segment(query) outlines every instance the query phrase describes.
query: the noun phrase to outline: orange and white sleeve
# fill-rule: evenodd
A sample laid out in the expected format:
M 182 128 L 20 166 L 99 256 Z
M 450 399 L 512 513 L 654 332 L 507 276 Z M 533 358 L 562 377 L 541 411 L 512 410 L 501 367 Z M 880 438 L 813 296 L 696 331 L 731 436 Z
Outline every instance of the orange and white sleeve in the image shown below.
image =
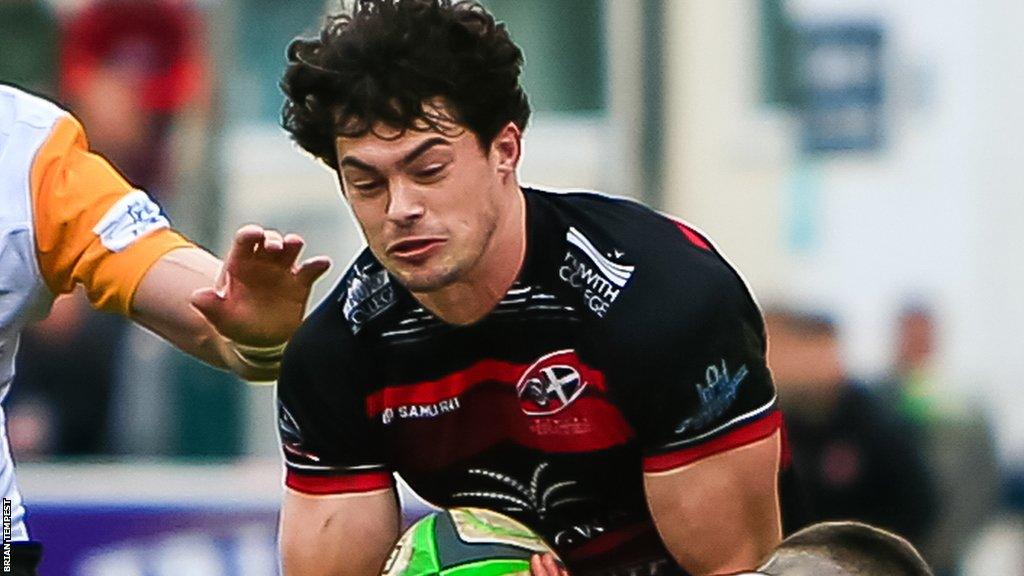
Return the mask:
M 82 126 L 72 116 L 62 116 L 55 124 L 34 158 L 30 176 L 33 222 L 38 260 L 43 278 L 52 292 L 58 294 L 69 292 L 79 283 L 84 286 L 93 305 L 98 309 L 128 314 L 137 287 L 152 265 L 170 250 L 194 245 L 169 227 L 169 222 L 155 202 L 144 192 L 133 187 L 103 157 L 90 151 Z

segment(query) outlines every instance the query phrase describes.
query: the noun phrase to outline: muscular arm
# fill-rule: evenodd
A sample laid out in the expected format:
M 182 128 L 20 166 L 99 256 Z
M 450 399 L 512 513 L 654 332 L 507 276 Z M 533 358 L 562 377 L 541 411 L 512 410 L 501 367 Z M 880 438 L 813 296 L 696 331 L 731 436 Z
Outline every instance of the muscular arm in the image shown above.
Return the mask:
M 147 193 L 130 185 L 105 158 L 90 151 L 83 128 L 75 119 L 49 104 L 22 95 L 24 105 L 53 121 L 47 136 L 37 150 L 29 170 L 32 221 L 39 275 L 53 294 L 69 293 L 77 285 L 83 286 L 95 308 L 130 316 L 183 349 L 218 367 L 229 368 L 246 378 L 268 380 L 276 376 L 282 346 L 300 324 L 312 283 L 325 271 L 330 262 L 320 257 L 294 264 L 304 242 L 297 235 L 284 236 L 254 225 L 241 228 L 222 267 L 219 261 L 169 228 L 170 222 Z M 235 353 L 244 349 L 244 358 Z
M 301 264 L 294 264 L 303 244 L 302 239 L 294 235 L 281 236 L 276 232 L 249 225 L 239 231 L 225 263 L 202 249 L 194 247 L 178 248 L 163 255 L 146 272 L 133 296 L 130 313 L 133 319 L 160 335 L 184 351 L 218 367 L 229 369 L 245 379 L 259 381 L 273 380 L 277 377 L 278 364 L 247 361 L 238 351 L 237 344 L 252 346 L 278 345 L 287 341 L 301 321 L 312 283 L 326 270 L 329 263 L 325 258 L 314 258 Z
M 399 536 L 399 512 L 395 491 L 391 489 L 362 493 L 320 496 L 303 494 L 289 489 L 285 493 L 280 522 L 280 542 L 283 576 L 379 576 L 389 552 Z
M 280 539 L 284 576 L 378 576 L 388 553 L 398 538 L 399 512 L 393 478 L 379 438 L 367 417 L 360 352 L 344 316 L 339 312 L 338 297 L 349 290 L 344 280 L 306 320 L 291 340 L 283 360 L 277 391 L 279 435 L 286 467 L 285 481 L 286 491 L 281 514 Z
M 183 351 L 219 368 L 229 369 L 245 379 L 256 381 L 273 380 L 277 375 L 275 370 L 262 370 L 246 365 L 231 350 L 231 341 L 219 334 L 190 303 L 191 296 L 195 291 L 213 285 L 221 267 L 221 261 L 204 250 L 197 248 L 180 248 L 167 253 L 153 265 L 143 279 L 134 295 L 131 312 L 132 319 L 164 338 Z
M 781 540 L 781 524 L 777 482 L 780 452 L 780 435 L 777 431 L 766 438 L 669 471 L 644 475 L 648 503 L 657 528 L 667 547 L 682 567 L 695 576 L 728 574 L 754 569 Z

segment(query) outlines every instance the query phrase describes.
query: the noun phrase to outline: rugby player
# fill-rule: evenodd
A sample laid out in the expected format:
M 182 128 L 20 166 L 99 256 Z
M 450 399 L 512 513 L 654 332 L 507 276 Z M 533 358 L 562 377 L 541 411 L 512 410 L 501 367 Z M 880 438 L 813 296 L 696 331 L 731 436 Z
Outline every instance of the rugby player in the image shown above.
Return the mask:
M 516 175 L 530 106 L 519 84 L 522 53 L 488 12 L 473 2 L 442 0 L 359 0 L 350 14 L 331 17 L 315 39 L 297 39 L 289 48 L 283 124 L 298 144 L 336 172 L 344 196 L 368 244 L 330 295 L 304 322 L 285 353 L 278 389 L 279 427 L 287 468 L 280 537 L 285 576 L 376 575 L 399 533 L 399 508 L 392 473 L 399 473 L 417 493 L 438 506 L 476 506 L 495 509 L 521 520 L 549 540 L 574 576 L 725 574 L 754 569 L 781 540 L 779 476 L 784 458 L 775 393 L 765 361 L 765 335 L 759 310 L 742 280 L 702 233 L 633 201 L 588 193 L 553 193 L 521 186 Z M 559 573 L 549 556 L 534 559 L 534 574 Z
M 749 574 L 764 576 L 932 576 L 933 572 L 917 550 L 905 539 L 890 532 L 858 522 L 843 521 L 820 523 L 804 529 L 786 538 L 759 571 Z
M 276 379 L 284 344 L 299 325 L 313 282 L 326 271 L 330 261 L 320 256 L 296 265 L 303 239 L 252 225 L 240 228 L 224 263 L 171 229 L 168 220 L 144 191 L 134 189 L 104 158 L 90 151 L 82 126 L 72 116 L 50 102 L 10 86 L 0 85 L 0 400 L 5 396 L 14 374 L 14 357 L 22 327 L 45 316 L 56 295 L 70 292 L 77 285 L 83 286 L 95 308 L 126 315 L 198 358 L 251 380 Z M 30 540 L 0 411 L 0 484 L 5 510 L 10 509 L 13 574 L 34 575 L 41 548 Z

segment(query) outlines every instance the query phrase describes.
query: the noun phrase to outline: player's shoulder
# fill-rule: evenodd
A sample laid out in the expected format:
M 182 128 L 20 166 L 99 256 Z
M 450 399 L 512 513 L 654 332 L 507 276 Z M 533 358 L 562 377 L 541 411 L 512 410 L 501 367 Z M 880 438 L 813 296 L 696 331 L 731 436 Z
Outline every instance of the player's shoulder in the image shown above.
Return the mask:
M 330 292 L 316 307 L 306 319 L 293 340 L 304 346 L 315 346 L 327 336 L 349 341 L 362 332 L 365 327 L 393 306 L 397 301 L 394 282 L 383 266 L 373 255 L 368 248 L 364 248 L 352 261 Z
M 0 84 L 0 128 L 8 129 L 18 123 L 41 129 L 49 128 L 60 119 L 71 116 L 56 104 L 44 98 L 10 85 Z
M 681 220 L 656 211 L 634 199 L 588 191 L 552 191 L 529 189 L 529 193 L 550 207 L 558 215 L 555 219 L 565 230 L 566 241 L 573 244 L 582 243 L 586 249 L 593 247 L 612 260 L 655 262 L 662 260 L 675 261 L 686 259 L 716 263 L 721 261 L 721 257 L 706 236 Z
M 549 217 L 550 225 L 564 235 L 560 240 L 564 246 L 563 270 L 560 275 L 587 287 L 593 295 L 602 296 L 610 318 L 624 318 L 657 310 L 663 315 L 674 318 L 706 312 L 708 308 L 730 299 L 739 307 L 746 307 L 753 300 L 741 276 L 702 232 L 681 220 L 658 212 L 632 199 L 585 191 L 559 192 L 531 190 L 530 194 L 548 206 L 554 217 Z M 612 314 L 616 308 L 626 310 Z

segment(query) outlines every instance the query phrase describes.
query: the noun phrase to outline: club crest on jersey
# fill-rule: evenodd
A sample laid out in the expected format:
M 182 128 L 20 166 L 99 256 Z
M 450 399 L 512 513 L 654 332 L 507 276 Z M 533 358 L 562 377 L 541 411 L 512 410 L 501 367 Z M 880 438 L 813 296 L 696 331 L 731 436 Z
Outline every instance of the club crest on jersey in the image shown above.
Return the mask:
M 120 252 L 140 238 L 154 231 L 169 227 L 169 221 L 162 213 L 159 206 L 142 190 L 134 190 L 121 198 L 111 206 L 92 230 L 100 239 L 104 247 L 113 252 Z
M 566 239 L 570 246 L 566 253 L 559 271 L 560 279 L 583 293 L 587 307 L 599 317 L 604 317 L 630 279 L 635 269 L 635 266 L 613 262 L 609 257 L 602 254 L 590 240 L 574 227 L 570 227 L 566 235 Z M 622 252 L 615 250 L 612 254 L 617 258 L 623 256 Z
M 546 416 L 562 411 L 581 395 L 588 383 L 579 370 L 579 361 L 574 350 L 562 350 L 545 355 L 532 364 L 521 377 L 516 386 L 521 408 L 525 414 L 532 416 Z
M 353 333 L 357 333 L 365 323 L 371 320 L 389 308 L 395 301 L 395 293 L 386 269 L 372 270 L 373 265 L 367 265 L 361 269 L 357 263 L 353 268 L 353 272 L 345 293 L 343 307 L 343 314 L 352 326 Z

